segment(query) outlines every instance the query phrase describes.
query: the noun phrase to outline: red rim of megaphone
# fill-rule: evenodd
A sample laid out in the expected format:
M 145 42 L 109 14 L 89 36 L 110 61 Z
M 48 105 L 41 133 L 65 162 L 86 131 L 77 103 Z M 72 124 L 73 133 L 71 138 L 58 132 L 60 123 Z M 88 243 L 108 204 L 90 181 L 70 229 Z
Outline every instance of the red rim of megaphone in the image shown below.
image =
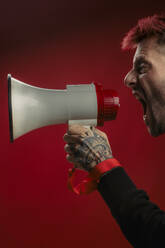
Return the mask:
M 104 125 L 104 121 L 112 120 L 116 119 L 117 113 L 120 105 L 119 104 L 119 100 L 118 93 L 114 90 L 104 90 L 102 84 L 97 82 L 94 82 L 95 87 L 96 89 L 97 101 L 98 111 L 97 120 L 97 124 L 98 126 L 102 126 Z

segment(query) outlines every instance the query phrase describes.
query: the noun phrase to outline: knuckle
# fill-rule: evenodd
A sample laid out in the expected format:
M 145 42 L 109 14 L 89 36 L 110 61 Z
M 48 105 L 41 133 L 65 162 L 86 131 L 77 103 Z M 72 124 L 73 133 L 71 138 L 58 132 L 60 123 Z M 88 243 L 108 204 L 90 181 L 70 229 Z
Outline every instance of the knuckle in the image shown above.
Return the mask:
M 67 141 L 68 137 L 67 133 L 66 135 L 65 133 L 63 137 L 64 141 Z
M 75 124 L 70 124 L 68 128 L 68 133 L 71 134 L 75 131 L 77 125 Z
M 72 162 L 71 156 L 68 154 L 66 155 L 66 159 L 70 162 Z
M 67 153 L 72 154 L 71 149 L 68 147 L 67 146 L 66 151 Z
M 66 152 L 68 148 L 68 144 L 67 143 L 64 147 L 64 149 Z

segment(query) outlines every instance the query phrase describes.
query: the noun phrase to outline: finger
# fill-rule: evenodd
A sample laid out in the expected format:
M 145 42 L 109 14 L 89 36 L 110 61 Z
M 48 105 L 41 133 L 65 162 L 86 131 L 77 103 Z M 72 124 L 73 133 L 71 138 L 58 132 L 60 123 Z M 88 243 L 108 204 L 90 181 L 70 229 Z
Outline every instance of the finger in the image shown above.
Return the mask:
M 75 125 L 69 125 L 69 127 L 67 133 L 71 135 L 82 135 L 86 133 L 87 131 L 88 133 L 88 128 L 85 127 L 81 125 L 73 124 Z
M 64 147 L 64 149 L 66 152 L 70 154 L 74 151 L 74 147 L 70 145 L 66 144 Z
M 78 158 L 71 154 L 67 154 L 66 157 L 66 158 L 69 162 L 75 164 L 73 165 L 77 165 L 78 164 L 78 160 L 80 160 L 80 158 Z
M 80 136 L 76 135 L 68 135 L 67 133 L 65 134 L 64 134 L 63 138 L 66 143 L 81 143 L 81 140 Z
M 66 158 L 68 161 L 68 162 L 73 163 L 74 163 L 74 159 L 72 155 L 68 154 L 67 153 Z
M 77 161 L 76 162 L 75 157 L 68 154 L 67 153 L 66 160 L 67 158 L 68 162 L 73 163 L 75 168 L 82 170 L 85 170 L 81 164 Z
M 99 135 L 104 138 L 109 142 L 108 139 L 107 135 L 105 135 L 107 134 L 98 129 L 95 129 L 95 132 Z
M 107 137 L 107 135 L 103 132 L 100 130 L 96 128 L 95 129 L 94 131 L 98 134 L 103 137 Z

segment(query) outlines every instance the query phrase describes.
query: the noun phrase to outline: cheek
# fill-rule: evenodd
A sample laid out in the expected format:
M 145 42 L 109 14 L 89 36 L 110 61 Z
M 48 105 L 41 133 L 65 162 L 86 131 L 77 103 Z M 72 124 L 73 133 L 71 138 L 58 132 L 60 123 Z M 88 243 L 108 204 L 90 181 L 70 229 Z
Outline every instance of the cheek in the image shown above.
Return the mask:
M 162 87 L 161 73 L 158 71 L 153 70 L 149 70 L 148 72 L 141 75 L 140 78 L 139 78 L 143 89 L 144 89 L 145 92 L 147 97 L 150 98 L 154 95 L 152 94 L 157 95 L 159 91 L 160 93 L 161 85 Z M 164 78 L 165 80 L 165 77 Z
M 139 78 L 139 82 L 143 92 L 146 99 L 150 99 L 152 96 L 154 89 L 155 85 L 154 87 L 154 82 L 152 77 L 148 74 L 144 73 L 146 74 L 141 75 Z
M 144 93 L 146 97 L 146 99 L 150 101 L 159 103 L 164 105 L 165 101 L 165 74 L 158 73 L 152 72 L 145 74 L 141 76 L 141 85 L 144 91 Z M 164 75 L 164 77 L 162 76 Z

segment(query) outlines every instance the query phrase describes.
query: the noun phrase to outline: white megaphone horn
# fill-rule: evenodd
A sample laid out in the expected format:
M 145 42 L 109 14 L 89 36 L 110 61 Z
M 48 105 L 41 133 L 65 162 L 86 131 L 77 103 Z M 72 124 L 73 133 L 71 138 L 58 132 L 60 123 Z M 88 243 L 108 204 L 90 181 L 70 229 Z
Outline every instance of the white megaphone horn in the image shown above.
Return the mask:
M 103 90 L 102 84 L 97 83 L 74 85 L 67 85 L 65 90 L 56 90 L 37 87 L 24 83 L 12 77 L 8 73 L 8 97 L 9 117 L 10 137 L 10 141 L 12 142 L 19 137 L 35 129 L 45 126 L 57 124 L 77 124 L 91 126 L 103 126 L 104 121 L 115 120 L 119 106 L 119 98 L 116 91 L 112 90 Z

